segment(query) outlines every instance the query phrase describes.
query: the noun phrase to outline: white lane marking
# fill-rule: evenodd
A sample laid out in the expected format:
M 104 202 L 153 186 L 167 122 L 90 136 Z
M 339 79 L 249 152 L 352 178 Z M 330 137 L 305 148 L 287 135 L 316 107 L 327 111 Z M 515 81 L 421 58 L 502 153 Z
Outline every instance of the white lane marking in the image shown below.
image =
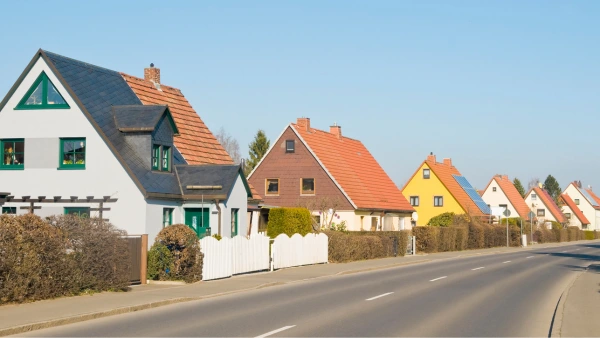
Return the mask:
M 368 301 L 369 301 L 383 297 L 394 293 L 395 292 L 391 292 L 387 293 L 380 295 L 367 299 L 365 300 Z
M 536 256 L 529 256 L 525 258 L 529 259 L 527 258 L 532 258 Z
M 480 267 L 472 269 L 472 271 L 479 270 L 479 269 L 483 269 L 486 267 Z
M 575 249 L 572 251 L 577 251 L 581 249 Z
M 503 264 L 512 262 L 510 261 L 507 261 L 503 262 Z
M 278 333 L 282 331 L 287 330 L 296 326 L 297 325 L 289 325 L 291 326 L 286 326 L 269 332 L 262 335 L 257 336 L 256 338 L 260 338 L 267 337 L 274 334 Z
M 444 277 L 441 277 L 430 280 L 430 282 L 432 282 L 446 278 L 448 277 L 446 276 L 442 276 Z
M 570 251 L 568 251 L 563 251 L 560 253 L 566 253 Z

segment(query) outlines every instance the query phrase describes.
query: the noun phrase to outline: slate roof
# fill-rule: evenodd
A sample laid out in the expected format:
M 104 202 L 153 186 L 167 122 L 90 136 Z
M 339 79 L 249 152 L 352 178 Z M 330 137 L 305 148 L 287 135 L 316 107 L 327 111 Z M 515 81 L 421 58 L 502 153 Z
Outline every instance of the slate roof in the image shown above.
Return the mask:
M 176 136 L 174 140 L 175 145 L 189 164 L 233 164 L 233 161 L 229 155 L 208 128 L 179 89 L 160 84 L 160 90 L 150 81 L 132 76 L 124 73 L 120 73 L 135 94 L 144 105 L 168 105 L 174 120 L 179 129 L 180 135 Z
M 569 195 L 565 194 L 561 194 L 561 198 L 564 203 L 572 210 L 574 216 L 578 218 L 582 225 L 587 225 L 591 224 L 588 219 L 587 219 L 583 213 L 571 198 Z
M 558 206 L 553 199 L 545 189 L 537 187 L 533 188 L 536 193 L 538 197 L 543 203 L 550 212 L 559 223 L 564 223 L 567 221 L 566 218 Z
M 292 127 L 339 185 L 343 191 L 358 209 L 392 210 L 394 211 L 413 212 L 414 208 L 409 203 L 395 184 L 367 149 L 362 142 L 343 136 L 339 137 L 331 133 L 312 128 L 307 131 L 305 127 L 301 127 L 296 124 L 291 124 Z
M 496 181 L 500 188 L 517 212 L 520 218 L 527 219 L 530 210 L 527 204 L 514 185 L 512 181 L 505 175 L 495 175 L 490 182 L 487 187 L 484 191 L 488 188 L 492 181 Z
M 167 105 L 156 105 L 152 106 L 136 105 L 125 105 L 123 106 L 113 106 L 112 110 L 117 128 L 123 132 L 153 132 L 162 116 L 167 112 Z
M 228 195 L 233 187 L 239 174 L 241 173 L 241 167 L 238 165 L 180 165 L 175 166 L 176 170 L 184 197 L 187 195 Z M 189 186 L 221 186 L 221 189 L 208 189 L 204 190 L 192 189 L 188 189 Z

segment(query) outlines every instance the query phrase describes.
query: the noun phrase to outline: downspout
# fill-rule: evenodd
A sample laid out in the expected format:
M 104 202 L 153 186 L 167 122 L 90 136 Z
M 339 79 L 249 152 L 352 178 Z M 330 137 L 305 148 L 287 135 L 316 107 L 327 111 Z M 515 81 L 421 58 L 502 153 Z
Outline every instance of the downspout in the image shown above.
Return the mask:
M 221 236 L 221 222 L 222 224 L 221 217 L 221 209 L 219 204 L 219 200 L 217 199 L 215 199 L 215 205 L 218 212 L 218 235 Z

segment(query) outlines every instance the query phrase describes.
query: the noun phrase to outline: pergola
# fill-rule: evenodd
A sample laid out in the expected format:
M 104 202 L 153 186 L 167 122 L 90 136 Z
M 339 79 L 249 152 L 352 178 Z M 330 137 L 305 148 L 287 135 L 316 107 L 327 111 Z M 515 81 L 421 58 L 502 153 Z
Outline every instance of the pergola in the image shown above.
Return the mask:
M 98 208 L 90 208 L 90 211 L 99 211 L 99 218 L 105 221 L 109 220 L 103 218 L 103 211 L 107 211 L 112 210 L 108 207 L 104 207 L 104 203 L 113 203 L 119 200 L 116 198 L 110 198 L 110 196 L 103 196 L 100 198 L 96 198 L 93 196 L 86 196 L 82 198 L 77 196 L 69 196 L 68 198 L 64 198 L 61 196 L 54 196 L 51 198 L 46 198 L 46 196 L 39 196 L 35 197 L 27 196 L 22 196 L 21 198 L 17 198 L 9 193 L 0 192 L 0 207 L 6 203 L 29 203 L 29 206 L 21 206 L 20 209 L 29 211 L 29 213 L 34 214 L 34 210 L 41 209 L 42 207 L 35 204 L 59 203 L 63 204 L 68 203 L 98 203 Z

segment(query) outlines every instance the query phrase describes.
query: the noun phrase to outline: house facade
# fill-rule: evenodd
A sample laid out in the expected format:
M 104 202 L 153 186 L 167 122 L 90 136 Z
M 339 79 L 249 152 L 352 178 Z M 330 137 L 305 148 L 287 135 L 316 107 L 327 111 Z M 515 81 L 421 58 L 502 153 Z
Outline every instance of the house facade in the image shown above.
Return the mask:
M 567 224 L 567 220 L 560 207 L 555 202 L 545 189 L 539 187 L 535 187 L 526 194 L 525 201 L 529 207 L 531 212 L 535 214 L 539 224 L 546 224 L 550 229 L 552 225 L 548 222 L 557 222 L 563 224 Z
M 525 201 L 507 175 L 495 175 L 490 181 L 486 187 L 481 193 L 482 198 L 487 205 L 491 207 L 501 207 L 509 210 L 510 216 L 508 217 L 520 217 L 524 219 L 528 219 L 529 209 Z
M 0 104 L 0 178 L 1 190 L 10 194 L 0 199 L 3 213 L 24 213 L 32 211 L 41 216 L 70 213 L 102 217 L 131 234 L 148 234 L 152 239 L 164 226 L 182 222 L 193 228 L 200 237 L 217 233 L 227 236 L 244 233 L 247 227 L 247 200 L 252 196 L 240 166 L 232 164 L 229 158 L 179 91 L 159 84 L 158 70 L 152 67 L 145 70 L 146 79 L 139 79 L 52 53 L 39 50 Z M 198 139 L 189 136 L 203 130 L 206 141 L 198 145 Z M 99 201 L 106 201 L 101 208 Z
M 396 186 L 363 144 L 359 141 L 343 136 L 340 126 L 335 125 L 330 128 L 329 132 L 316 129 L 311 127 L 309 118 L 298 118 L 297 122 L 287 125 L 268 151 L 249 176 L 249 183 L 255 187 L 266 205 L 285 207 L 306 207 L 315 215 L 318 225 L 327 226 L 331 223 L 339 224 L 344 222 L 349 230 L 396 230 L 409 229 L 411 215 L 414 210 L 402 195 Z
M 569 195 L 565 194 L 561 194 L 560 198 L 562 203 L 561 210 L 566 218 L 567 226 L 575 226 L 581 229 L 586 230 L 590 229 L 590 223 L 581 210 L 578 205 L 576 205 Z
M 568 195 L 572 199 L 574 203 L 581 211 L 590 223 L 587 229 L 590 230 L 600 230 L 600 205 L 590 187 L 585 188 L 581 186 L 581 182 L 575 181 L 569 184 L 562 194 Z
M 490 209 L 477 192 L 452 163 L 451 159 L 445 158 L 442 163 L 436 162 L 436 155 L 430 154 L 427 158 L 418 168 L 403 188 L 402 193 L 415 209 L 418 216 L 417 225 L 427 225 L 430 219 L 443 213 L 450 212 L 457 214 L 466 214 L 476 217 L 490 217 Z

